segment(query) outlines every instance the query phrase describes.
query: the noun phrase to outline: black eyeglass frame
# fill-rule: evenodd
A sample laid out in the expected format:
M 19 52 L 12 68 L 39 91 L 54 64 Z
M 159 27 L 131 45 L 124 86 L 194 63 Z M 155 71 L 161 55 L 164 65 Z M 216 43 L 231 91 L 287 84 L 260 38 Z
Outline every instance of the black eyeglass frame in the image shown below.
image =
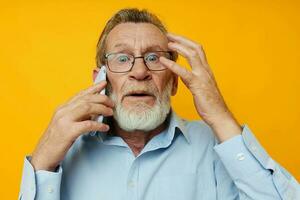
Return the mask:
M 114 73 L 126 73 L 131 71 L 134 65 L 136 59 L 139 58 L 143 58 L 143 61 L 145 65 L 148 69 L 150 71 L 162 71 L 167 69 L 168 68 L 163 69 L 155 70 L 150 69 L 145 60 L 145 57 L 143 56 L 136 56 L 136 57 L 130 54 L 127 54 L 133 57 L 133 62 L 132 60 L 131 67 L 130 66 L 129 70 L 120 72 L 111 70 L 110 66 L 109 68 L 108 60 L 108 56 L 115 54 L 118 54 L 122 52 L 111 52 L 113 53 L 108 53 L 104 55 L 105 61 L 105 63 L 109 70 Z M 151 51 L 146 53 L 150 53 L 161 52 L 169 53 L 170 55 L 170 59 L 174 60 L 173 59 L 173 53 L 175 52 L 171 51 Z

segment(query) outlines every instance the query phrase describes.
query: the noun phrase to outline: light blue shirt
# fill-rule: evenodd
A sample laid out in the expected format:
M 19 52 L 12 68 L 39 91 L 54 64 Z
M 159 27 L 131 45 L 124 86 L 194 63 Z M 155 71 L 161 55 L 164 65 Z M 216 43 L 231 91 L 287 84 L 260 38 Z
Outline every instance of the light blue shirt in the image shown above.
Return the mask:
M 258 142 L 247 125 L 243 125 L 242 134 L 219 144 L 212 131 L 208 125 L 202 121 L 187 121 L 180 118 L 172 111 L 167 129 L 154 137 L 149 141 L 136 158 L 129 147 L 122 138 L 99 133 L 94 136 L 87 134 L 80 136 L 74 143 L 56 172 L 52 172 L 41 170 L 35 171 L 30 162 L 31 156 L 25 156 L 23 173 L 19 199 L 26 200 L 139 200 L 230 200 L 236 199 L 273 200 L 281 199 L 286 200 L 300 200 L 300 187 L 298 182 L 282 167 L 269 156 Z

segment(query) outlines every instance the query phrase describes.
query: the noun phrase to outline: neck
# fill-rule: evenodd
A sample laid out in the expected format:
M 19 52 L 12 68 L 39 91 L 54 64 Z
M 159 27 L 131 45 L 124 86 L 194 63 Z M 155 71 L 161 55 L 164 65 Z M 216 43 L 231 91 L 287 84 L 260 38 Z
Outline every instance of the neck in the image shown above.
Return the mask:
M 135 130 L 131 132 L 126 131 L 120 128 L 115 120 L 113 120 L 114 134 L 121 137 L 128 145 L 131 149 L 135 156 L 139 155 L 139 154 L 147 143 L 155 136 L 162 132 L 167 126 L 167 120 L 156 128 L 148 132 L 139 130 Z

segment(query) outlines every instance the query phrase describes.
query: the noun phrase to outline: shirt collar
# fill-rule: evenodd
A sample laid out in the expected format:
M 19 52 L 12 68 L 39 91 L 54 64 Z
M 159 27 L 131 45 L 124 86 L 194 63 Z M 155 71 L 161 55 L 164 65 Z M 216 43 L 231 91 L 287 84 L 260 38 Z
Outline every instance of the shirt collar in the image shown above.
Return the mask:
M 167 142 L 171 142 L 173 139 L 177 131 L 183 135 L 189 144 L 191 143 L 190 138 L 188 132 L 186 128 L 186 120 L 183 119 L 178 116 L 172 108 L 171 109 L 169 115 L 169 124 L 166 131 L 167 137 L 169 141 L 165 141 Z M 99 132 L 99 130 L 96 134 L 96 135 L 102 142 L 108 137 L 107 132 Z
M 172 138 L 173 137 L 177 130 L 183 135 L 189 144 L 190 144 L 190 138 L 188 132 L 186 128 L 186 120 L 183 119 L 179 117 L 173 109 L 171 109 L 170 114 L 170 122 L 168 128 L 168 134 L 172 134 Z

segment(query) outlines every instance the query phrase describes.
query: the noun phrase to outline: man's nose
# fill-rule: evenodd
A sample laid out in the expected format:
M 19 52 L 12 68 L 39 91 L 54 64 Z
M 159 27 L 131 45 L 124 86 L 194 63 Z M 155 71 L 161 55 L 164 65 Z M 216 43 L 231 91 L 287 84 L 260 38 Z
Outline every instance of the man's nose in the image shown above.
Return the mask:
M 141 57 L 137 58 L 136 58 L 133 66 L 130 72 L 129 73 L 129 77 L 130 79 L 143 80 L 150 80 L 151 78 L 151 73 L 148 68 L 145 64 L 143 58 L 139 58 Z

